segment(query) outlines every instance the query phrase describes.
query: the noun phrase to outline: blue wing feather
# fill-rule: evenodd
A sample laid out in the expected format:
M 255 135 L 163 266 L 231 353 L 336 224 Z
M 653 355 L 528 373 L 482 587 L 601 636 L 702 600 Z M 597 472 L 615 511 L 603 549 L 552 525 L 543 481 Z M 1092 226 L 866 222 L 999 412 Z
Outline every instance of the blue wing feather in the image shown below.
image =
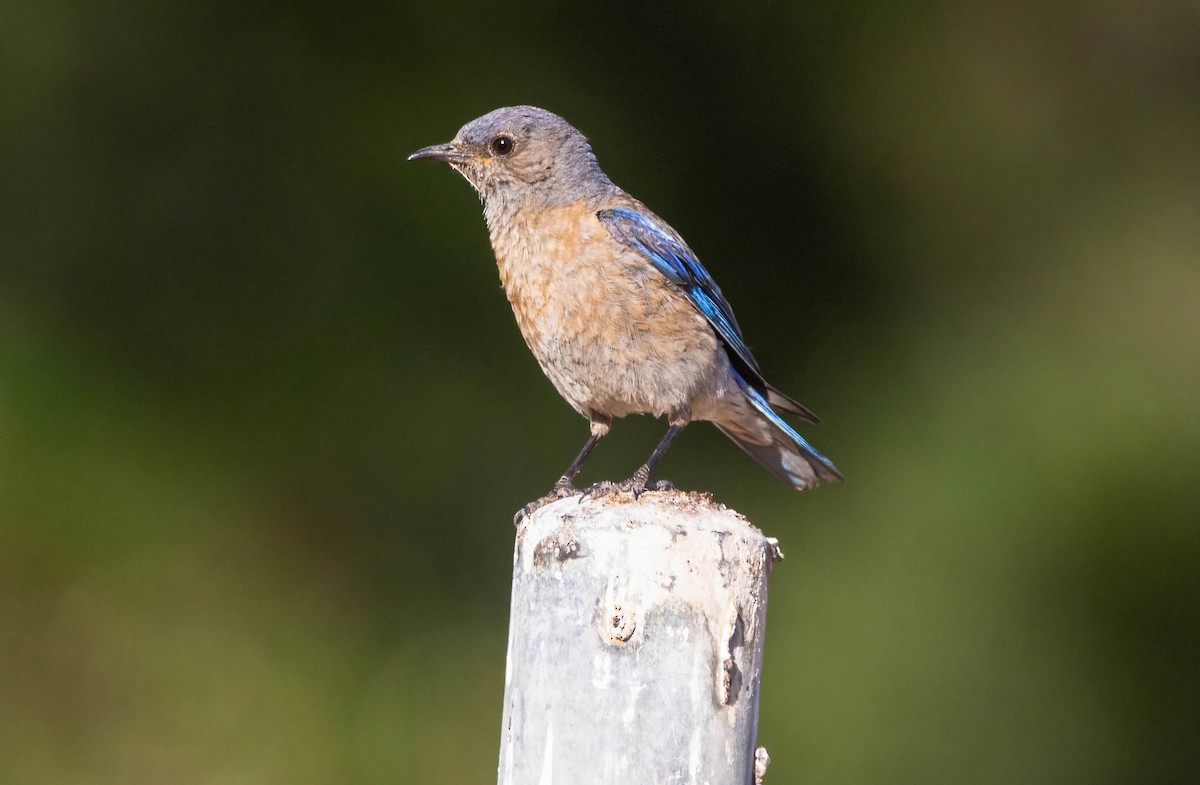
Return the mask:
M 818 451 L 773 410 L 766 398 L 756 389 L 738 375 L 736 379 L 743 392 L 754 408 L 793 441 L 794 445 L 821 479 L 834 482 L 843 482 L 843 477 L 833 462 Z M 742 449 L 747 449 L 745 444 Z
M 757 363 L 746 344 L 731 307 L 710 275 L 693 253 L 675 233 L 653 218 L 632 208 L 621 207 L 601 210 L 597 215 L 617 240 L 637 250 L 684 292 L 696 308 L 710 323 L 726 347 L 734 364 L 753 385 L 765 393 L 768 386 Z
M 732 310 L 716 283 L 687 246 L 671 229 L 652 216 L 631 208 L 622 207 L 602 210 L 596 213 L 615 239 L 638 252 L 683 292 L 706 319 L 723 342 L 731 363 L 735 380 L 752 406 L 777 429 L 781 437 L 778 444 L 761 444 L 744 440 L 736 434 L 721 428 L 740 446 L 782 480 L 798 488 L 810 487 L 815 480 L 810 472 L 827 481 L 842 481 L 842 476 L 833 463 L 814 448 L 802 437 L 772 408 L 772 404 L 815 422 L 817 418 L 808 410 L 767 383 L 745 342 Z M 789 455 L 807 462 L 806 470 L 799 472 Z M 790 447 L 780 448 L 782 443 L 790 443 Z

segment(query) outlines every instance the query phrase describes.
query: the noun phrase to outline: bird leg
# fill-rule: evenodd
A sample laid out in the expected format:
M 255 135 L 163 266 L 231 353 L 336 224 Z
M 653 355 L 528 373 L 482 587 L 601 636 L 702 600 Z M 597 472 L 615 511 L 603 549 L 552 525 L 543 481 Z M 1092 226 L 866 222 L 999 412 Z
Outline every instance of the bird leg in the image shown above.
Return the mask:
M 556 483 L 551 494 L 565 491 L 571 493 L 577 492 L 572 483 L 574 478 L 579 472 L 584 462 L 595 445 L 604 434 L 593 431 L 576 457 Z
M 674 486 L 665 481 L 648 484 L 650 474 L 652 469 L 676 437 L 687 424 L 687 420 L 671 423 L 666 433 L 645 463 L 634 474 L 631 478 L 620 484 L 622 490 L 629 490 L 636 499 L 647 489 L 656 490 L 673 490 Z
M 519 510 L 514 517 L 514 526 L 519 525 L 522 520 L 529 517 L 534 511 L 551 502 L 579 493 L 572 481 L 579 472 L 584 462 L 597 442 L 609 431 L 610 421 L 591 418 L 591 434 L 573 461 L 548 494 L 526 505 Z
M 667 481 L 648 482 L 651 471 L 675 438 L 688 423 L 688 420 L 678 420 L 670 424 L 668 430 L 646 462 L 636 471 L 632 477 L 620 483 L 602 482 L 589 487 L 584 493 L 584 497 L 599 497 L 618 492 L 631 492 L 636 499 L 647 490 L 675 490 L 674 485 Z

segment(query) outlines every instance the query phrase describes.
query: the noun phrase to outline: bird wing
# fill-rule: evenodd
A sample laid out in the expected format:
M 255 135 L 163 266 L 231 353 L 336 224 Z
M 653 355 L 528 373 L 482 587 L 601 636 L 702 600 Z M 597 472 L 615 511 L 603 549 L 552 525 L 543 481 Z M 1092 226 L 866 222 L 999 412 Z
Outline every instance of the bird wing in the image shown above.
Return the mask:
M 655 218 L 632 208 L 618 207 L 598 211 L 597 216 L 616 240 L 638 252 L 683 292 L 694 306 L 707 320 L 722 340 L 739 370 L 745 372 L 754 387 L 765 390 L 766 384 L 758 365 L 746 344 L 731 307 L 708 272 L 678 235 Z
M 597 216 L 616 240 L 638 252 L 682 291 L 693 305 L 707 320 L 721 339 L 734 367 L 745 380 L 777 407 L 814 422 L 819 421 L 815 414 L 766 382 L 756 361 L 746 344 L 731 307 L 711 276 L 679 236 L 656 217 L 630 207 L 617 207 L 598 211 Z

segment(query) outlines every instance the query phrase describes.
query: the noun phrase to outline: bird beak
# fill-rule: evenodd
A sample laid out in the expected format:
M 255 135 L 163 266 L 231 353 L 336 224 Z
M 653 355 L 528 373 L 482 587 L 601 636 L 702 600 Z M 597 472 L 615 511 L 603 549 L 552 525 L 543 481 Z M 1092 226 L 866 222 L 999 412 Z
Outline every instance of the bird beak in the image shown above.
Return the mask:
M 427 147 L 419 150 L 408 156 L 407 160 L 431 159 L 451 163 L 465 161 L 471 157 L 459 148 L 452 142 Z

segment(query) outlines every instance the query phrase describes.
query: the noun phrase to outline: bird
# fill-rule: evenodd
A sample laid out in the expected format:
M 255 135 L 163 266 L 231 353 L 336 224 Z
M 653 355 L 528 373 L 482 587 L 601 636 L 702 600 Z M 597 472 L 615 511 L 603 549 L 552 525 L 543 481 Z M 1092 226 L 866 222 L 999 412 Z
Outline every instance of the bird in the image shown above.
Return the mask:
M 679 233 L 638 200 L 613 183 L 602 170 L 587 138 L 561 116 L 531 105 L 499 108 L 465 124 L 450 142 L 421 148 L 407 159 L 443 161 L 464 177 L 479 195 L 502 285 L 526 344 L 561 397 L 589 422 L 589 438 L 547 495 L 518 512 L 517 520 L 550 501 L 579 493 L 573 483 L 587 457 L 615 419 L 636 413 L 666 418 L 668 429 L 647 460 L 623 483 L 596 483 L 586 493 L 641 492 L 674 486 L 650 481 L 651 471 L 683 428 L 696 419 L 709 421 L 783 483 L 800 490 L 843 480 L 841 472 L 782 418 L 781 411 L 815 423 L 819 420 L 810 410 L 766 381 L 720 288 Z

